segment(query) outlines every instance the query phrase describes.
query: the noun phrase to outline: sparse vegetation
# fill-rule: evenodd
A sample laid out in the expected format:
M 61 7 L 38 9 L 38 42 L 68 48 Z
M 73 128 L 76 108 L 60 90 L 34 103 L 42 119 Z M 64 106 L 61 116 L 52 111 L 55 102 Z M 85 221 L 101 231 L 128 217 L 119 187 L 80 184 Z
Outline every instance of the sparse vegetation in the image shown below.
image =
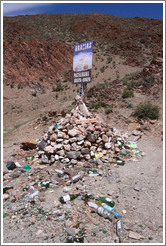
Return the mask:
M 135 116 L 139 118 L 148 118 L 154 120 L 154 119 L 158 119 L 159 117 L 159 106 L 153 105 L 150 103 L 140 103 L 136 108 L 134 112 L 133 111 L 133 116 Z
M 108 57 L 107 60 L 107 64 L 111 63 L 112 59 L 112 57 Z
M 92 103 L 90 106 L 91 109 L 98 109 L 102 107 L 106 107 L 106 103 L 102 101 L 97 101 L 99 102 Z
M 113 108 L 112 107 L 108 107 L 106 108 L 105 109 L 105 114 L 109 114 L 113 112 Z
M 129 98 L 134 97 L 134 93 L 133 90 L 127 88 L 127 87 L 125 88 L 124 89 L 122 95 L 123 98 Z
M 63 87 L 61 83 L 62 82 L 58 82 L 56 86 L 54 85 L 53 84 L 52 89 L 53 93 L 54 91 L 58 92 L 59 91 L 63 91 L 64 88 Z

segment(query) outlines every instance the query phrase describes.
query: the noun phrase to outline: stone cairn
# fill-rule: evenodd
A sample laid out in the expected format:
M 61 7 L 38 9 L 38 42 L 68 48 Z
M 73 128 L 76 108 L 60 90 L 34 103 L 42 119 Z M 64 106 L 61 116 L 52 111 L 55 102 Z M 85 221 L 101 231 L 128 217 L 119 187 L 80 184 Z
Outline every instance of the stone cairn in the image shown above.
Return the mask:
M 38 145 L 38 152 L 37 156 L 40 160 L 40 164 L 52 164 L 59 161 L 65 165 L 71 164 L 75 165 L 79 161 L 88 161 L 92 159 L 92 153 L 100 153 L 102 157 L 102 162 L 111 162 L 114 160 L 123 158 L 121 154 L 122 150 L 123 149 L 119 147 L 124 143 L 127 142 L 127 134 L 122 134 L 115 129 L 111 128 L 106 124 L 101 122 L 95 115 L 90 114 L 85 105 L 78 96 L 76 97 L 78 104 L 76 108 L 77 109 L 73 109 L 70 114 L 66 114 L 66 116 L 57 121 L 55 125 L 50 126 L 48 132 L 42 137 L 42 141 Z M 127 148 L 125 152 L 129 154 L 130 150 Z M 119 139 L 120 141 L 116 140 Z M 124 151 L 124 145 L 123 150 Z

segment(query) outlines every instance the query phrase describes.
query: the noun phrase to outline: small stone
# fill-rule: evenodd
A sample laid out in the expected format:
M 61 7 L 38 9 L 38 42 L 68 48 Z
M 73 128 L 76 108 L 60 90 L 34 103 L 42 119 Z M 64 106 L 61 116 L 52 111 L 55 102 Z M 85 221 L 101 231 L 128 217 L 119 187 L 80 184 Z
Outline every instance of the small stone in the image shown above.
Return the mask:
M 49 160 L 47 156 L 48 155 L 43 154 L 41 157 L 41 162 L 45 164 L 49 162 Z
M 55 126 L 53 125 L 49 127 L 48 132 L 50 134 L 55 130 Z
M 59 143 L 63 142 L 63 138 L 59 138 L 55 141 L 58 143 Z
M 7 200 L 9 197 L 9 195 L 7 194 L 3 194 L 3 200 Z
M 77 142 L 78 145 L 82 145 L 84 142 L 84 140 Z
M 44 149 L 45 152 L 51 154 L 53 154 L 55 151 L 54 147 L 53 147 L 49 145 L 50 146 L 46 146 Z
M 8 170 L 12 170 L 16 168 L 17 168 L 17 167 L 13 161 L 8 161 L 6 164 L 6 166 Z
M 58 144 L 54 146 L 55 151 L 60 150 L 62 148 L 62 144 Z
M 95 143 L 97 139 L 97 135 L 90 133 L 87 135 L 87 140 L 92 143 Z
M 57 135 L 55 133 L 50 136 L 50 141 L 55 142 L 57 139 Z
M 69 151 L 71 152 L 66 152 L 67 157 L 70 159 L 77 159 L 81 154 L 81 152 L 79 151 Z
M 55 160 L 59 160 L 59 155 L 55 155 Z
M 77 137 L 77 141 L 81 141 L 84 140 L 85 136 L 84 135 L 80 135 L 78 136 Z
M 77 138 L 75 137 L 71 138 L 69 140 L 70 143 L 73 143 L 77 141 Z
M 90 152 L 89 148 L 82 148 L 81 151 L 82 154 L 89 154 Z
M 135 232 L 131 231 L 130 231 L 128 236 L 131 238 L 139 240 L 139 239 L 143 239 L 144 237 L 141 235 Z
M 44 202 L 46 200 L 45 197 L 41 196 L 42 197 L 39 197 L 40 202 Z
M 84 143 L 84 146 L 87 147 L 91 147 L 91 143 L 90 142 L 86 140 Z
M 111 143 L 105 143 L 105 147 L 106 149 L 110 149 L 111 147 Z
M 47 145 L 47 142 L 44 141 L 46 140 L 42 140 L 38 145 L 39 150 L 42 150 L 42 152 Z
M 68 135 L 74 137 L 80 134 L 80 133 L 81 132 L 76 129 L 72 129 L 68 131 Z
M 92 159 L 91 158 L 89 154 L 85 154 L 84 157 L 86 160 Z
M 65 155 L 65 151 L 63 150 L 61 150 L 57 152 L 58 155 L 64 157 Z
M 76 143 L 75 142 L 71 144 L 71 150 L 76 151 L 77 151 L 78 148 Z
M 70 145 L 68 143 L 67 145 L 63 145 L 64 149 L 64 150 L 69 151 L 70 151 Z
M 141 190 L 141 187 L 139 185 L 135 185 L 134 188 L 134 190 L 139 191 Z
M 106 143 L 109 141 L 108 136 L 104 134 L 103 136 L 102 134 L 102 140 L 105 144 Z
M 34 224 L 36 222 L 36 218 L 34 217 L 30 217 L 30 219 L 29 219 L 32 224 Z
M 70 227 L 66 227 L 65 229 L 68 234 L 71 235 L 75 235 L 75 229 Z

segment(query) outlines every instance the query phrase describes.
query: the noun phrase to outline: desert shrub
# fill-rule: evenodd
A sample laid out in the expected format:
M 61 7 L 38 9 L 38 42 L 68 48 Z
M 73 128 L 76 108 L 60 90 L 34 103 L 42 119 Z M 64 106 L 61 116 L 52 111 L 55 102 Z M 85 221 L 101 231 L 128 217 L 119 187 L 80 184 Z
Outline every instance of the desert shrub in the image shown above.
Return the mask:
M 105 107 L 106 105 L 106 103 L 102 101 L 97 101 L 99 102 L 92 103 L 90 106 L 91 109 L 98 109 L 102 107 Z
M 10 88 L 14 88 L 14 83 L 13 81 L 10 85 Z
M 112 59 L 112 57 L 108 57 L 107 60 L 107 64 L 111 63 Z
M 159 117 L 159 106 L 153 105 L 150 103 L 140 103 L 137 107 L 133 113 L 133 115 L 139 118 L 148 118 L 153 120 L 154 119 L 158 119 Z
M 63 86 L 62 86 L 61 82 L 58 82 L 56 86 L 54 85 L 53 84 L 52 91 L 57 91 L 55 92 L 62 91 L 63 90 Z
M 124 89 L 122 95 L 123 98 L 129 98 L 134 97 L 134 93 L 131 89 L 125 88 Z
M 100 68 L 101 73 L 103 73 L 105 69 L 104 65 L 103 67 Z
M 93 96 L 92 92 L 87 92 L 86 94 L 87 98 L 91 98 Z
M 105 114 L 108 114 L 113 112 L 113 108 L 112 107 L 108 107 L 106 108 L 105 109 Z

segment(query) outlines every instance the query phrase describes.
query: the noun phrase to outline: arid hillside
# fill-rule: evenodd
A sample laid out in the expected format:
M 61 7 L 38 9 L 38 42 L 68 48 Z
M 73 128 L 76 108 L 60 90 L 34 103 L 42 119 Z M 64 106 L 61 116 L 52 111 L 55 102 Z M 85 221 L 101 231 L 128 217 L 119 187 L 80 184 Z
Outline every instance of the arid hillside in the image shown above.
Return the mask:
M 75 44 L 90 40 L 94 40 L 94 54 L 110 59 L 112 55 L 117 55 L 124 59 L 124 64 L 132 66 L 138 66 L 142 67 L 149 63 L 155 57 L 157 57 L 159 52 L 162 53 L 162 21 L 158 20 L 142 18 L 126 18 L 103 14 L 65 14 L 61 15 L 42 15 L 28 16 L 4 17 L 4 84 L 17 83 L 21 85 L 25 84 L 29 85 L 38 83 L 43 84 L 52 82 L 55 83 L 56 79 L 66 79 L 66 75 L 72 71 L 73 48 Z

